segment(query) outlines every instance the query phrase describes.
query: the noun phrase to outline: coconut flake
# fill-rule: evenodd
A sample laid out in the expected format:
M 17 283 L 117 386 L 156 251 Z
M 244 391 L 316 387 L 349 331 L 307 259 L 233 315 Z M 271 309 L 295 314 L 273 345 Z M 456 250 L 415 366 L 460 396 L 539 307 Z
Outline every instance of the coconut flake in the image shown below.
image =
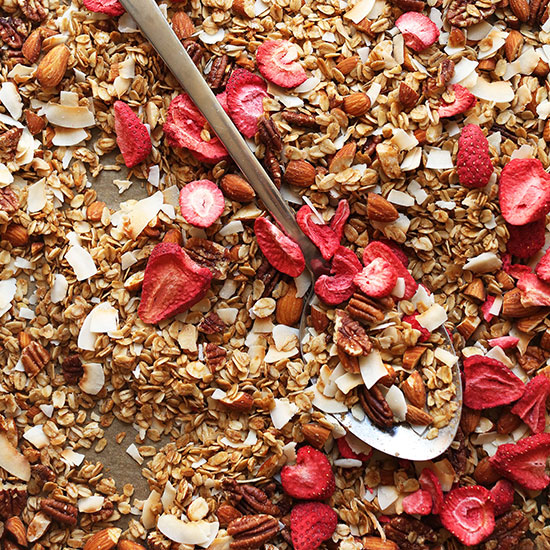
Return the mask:
M 234 324 L 236 320 L 239 310 L 236 308 L 219 308 L 216 312 L 220 318 L 223 322 L 230 326 Z
M 136 239 L 150 222 L 156 217 L 159 212 L 164 200 L 164 196 L 161 191 L 157 191 L 156 193 L 146 198 L 139 201 L 133 206 L 128 214 L 129 220 L 129 232 L 132 238 Z
M 203 520 L 195 522 L 185 522 L 173 515 L 165 514 L 158 517 L 157 529 L 169 539 L 175 542 L 182 544 L 205 546 L 209 545 L 219 530 L 219 522 L 210 523 Z
M 418 141 L 414 135 L 399 128 L 394 130 L 392 139 L 390 141 L 395 145 L 402 151 L 407 151 L 418 145 Z
M 87 250 L 82 247 L 77 245 L 78 246 L 71 246 L 65 255 L 65 258 L 74 271 L 78 281 L 86 280 L 93 276 L 97 273 L 97 268 L 91 255 Z
M 348 411 L 348 407 L 343 403 L 331 398 L 325 396 L 315 387 L 313 388 L 314 394 L 313 405 L 322 411 L 331 414 L 344 413 Z
M 222 237 L 239 233 L 244 231 L 244 227 L 241 221 L 237 220 L 233 220 L 225 225 L 218 231 L 218 235 L 222 236 Z
M 11 172 L 4 163 L 0 163 L 0 185 L 3 185 L 2 186 L 11 184 L 14 180 L 13 176 Z
M 88 138 L 88 134 L 86 130 L 77 128 L 75 129 L 70 128 L 66 128 L 56 127 L 55 132 L 52 142 L 54 145 L 62 147 L 68 147 L 75 146 L 79 144 Z
M 480 77 L 477 81 L 476 85 L 470 88 L 471 93 L 480 99 L 497 103 L 505 103 L 513 101 L 514 97 L 514 91 L 511 84 L 508 82 L 500 81 L 490 82 Z
M 103 506 L 105 501 L 105 497 L 98 495 L 94 495 L 79 499 L 77 503 L 78 509 L 80 512 L 87 513 L 91 513 L 99 511 Z
M 388 510 L 393 503 L 398 499 L 399 495 L 397 489 L 393 486 L 384 485 L 380 485 L 377 492 L 378 502 L 379 507 L 382 512 Z
M 23 109 L 23 104 L 16 85 L 12 82 L 4 82 L 0 88 L 0 101 L 5 107 L 13 119 L 17 120 L 21 117 Z
M 49 445 L 50 441 L 48 437 L 44 432 L 42 425 L 36 425 L 28 430 L 23 434 L 23 438 L 28 441 L 38 449 L 41 449 Z
M 452 169 L 454 166 L 452 161 L 451 152 L 437 148 L 433 148 L 429 151 L 426 163 L 426 168 L 431 169 L 437 169 L 441 170 Z
M 483 59 L 491 57 L 496 52 L 504 45 L 508 32 L 502 31 L 494 27 L 487 36 L 480 42 L 479 47 L 479 51 L 477 57 L 479 59 Z M 456 72 L 456 66 L 455 69 Z
M 415 147 L 407 153 L 400 166 L 403 171 L 409 171 L 417 169 L 420 165 L 422 158 L 422 147 Z
M 118 311 L 106 301 L 97 305 L 90 314 L 91 318 L 89 328 L 91 333 L 107 333 L 117 330 L 118 320 Z
M 198 37 L 203 43 L 211 45 L 222 41 L 225 35 L 225 30 L 221 27 L 217 32 L 213 34 L 208 34 L 205 30 L 199 33 Z
M 158 505 L 161 504 L 161 495 L 156 490 L 152 490 L 143 505 L 143 509 L 141 519 L 143 524 L 146 529 L 151 529 L 155 526 L 157 511 L 155 514 L 154 510 L 158 510 Z M 143 459 L 134 443 L 128 447 L 127 452 L 139 464 L 143 464 Z
M 103 387 L 105 383 L 105 377 L 102 364 L 97 363 L 86 363 L 81 366 L 84 368 L 84 372 L 78 384 L 82 391 L 90 395 L 97 395 Z
M 447 319 L 447 314 L 445 310 L 440 304 L 434 303 L 424 312 L 416 316 L 416 319 L 419 324 L 430 332 L 432 332 L 443 324 Z
M 370 87 L 366 94 L 369 98 L 371 102 L 371 107 L 374 105 L 382 89 L 382 87 L 380 83 L 376 82 L 374 82 Z
M 401 422 L 405 420 L 407 410 L 407 406 L 405 398 L 403 393 L 396 385 L 392 385 L 386 393 L 385 398 L 397 421 Z
M 72 449 L 66 449 L 61 452 L 61 459 L 68 465 L 72 467 L 75 466 L 77 467 L 81 465 L 86 455 L 76 452 Z
M 16 278 L 11 278 L 6 280 L 0 281 L 0 316 L 4 315 L 11 307 L 11 303 L 14 298 L 17 289 L 16 282 Z
M 434 354 L 437 359 L 445 364 L 451 368 L 457 361 L 458 357 L 444 348 L 437 347 Z
M 169 509 L 173 504 L 175 500 L 177 494 L 176 490 L 169 480 L 168 480 L 165 486 L 161 499 L 162 504 L 165 511 Z
M 358 374 L 354 374 L 347 372 L 336 379 L 335 383 L 339 390 L 345 395 L 346 395 L 353 389 L 363 383 L 362 377 Z
M 450 84 L 455 84 L 459 83 L 468 77 L 472 73 L 473 73 L 478 65 L 478 62 L 469 59 L 464 57 L 456 64 L 453 77 L 450 81 Z
M 44 106 L 42 110 L 48 121 L 52 124 L 66 128 L 73 128 L 73 129 L 90 127 L 95 125 L 95 119 L 94 115 L 87 107 L 81 106 L 76 107 L 58 104 L 50 102 Z
M 288 399 L 284 398 L 279 399 L 275 398 L 274 401 L 274 407 L 271 409 L 270 414 L 272 421 L 273 425 L 275 429 L 279 429 L 283 428 L 298 411 L 298 407 L 293 403 L 290 403 Z
M 28 188 L 27 209 L 29 213 L 39 212 L 43 209 L 46 204 L 47 199 L 46 192 L 46 182 L 44 178 L 31 185 Z
M 373 8 L 376 0 L 359 0 L 354 6 L 353 8 L 344 14 L 344 18 L 349 20 L 356 24 L 360 23 L 371 11 Z
M 360 372 L 366 387 L 369 389 L 373 387 L 380 378 L 387 375 L 387 371 L 382 360 L 380 353 L 375 348 L 366 356 L 359 357 L 359 362 Z
M 314 90 L 321 82 L 319 78 L 315 76 L 312 76 L 305 80 L 304 82 L 294 89 L 294 92 L 298 94 L 303 94 L 308 93 Z
M 0 432 L 0 467 L 7 471 L 10 474 L 24 481 L 29 481 L 31 474 L 31 469 L 30 464 L 26 457 L 16 448 L 10 443 L 5 434 Z
M 472 258 L 470 258 L 463 268 L 465 270 L 469 270 L 478 273 L 486 273 L 494 271 L 500 268 L 502 264 L 502 262 L 496 254 L 492 252 L 484 252 Z
M 414 199 L 407 193 L 393 189 L 392 189 L 388 195 L 387 199 L 390 203 L 405 207 L 414 206 Z

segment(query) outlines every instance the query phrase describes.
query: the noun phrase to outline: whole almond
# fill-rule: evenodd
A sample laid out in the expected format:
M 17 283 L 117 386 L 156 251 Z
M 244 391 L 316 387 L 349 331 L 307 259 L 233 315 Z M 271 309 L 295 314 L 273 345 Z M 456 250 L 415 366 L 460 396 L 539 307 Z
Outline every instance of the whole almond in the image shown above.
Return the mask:
M 278 323 L 289 326 L 293 326 L 297 324 L 301 316 L 303 305 L 303 297 L 296 297 L 297 291 L 295 284 L 291 283 L 288 288 L 287 292 L 277 300 L 276 309 L 276 319 Z
M 369 110 L 371 106 L 371 102 L 369 96 L 366 94 L 361 92 L 357 92 L 344 97 L 342 106 L 344 111 L 348 114 L 356 117 L 364 115 Z
M 509 2 L 510 8 L 515 16 L 522 22 L 526 22 L 529 18 L 530 8 L 529 3 L 525 0 L 510 0 Z
M 65 44 L 59 44 L 49 51 L 42 59 L 39 64 L 36 72 L 36 76 L 40 84 L 45 88 L 49 88 L 57 86 L 63 78 L 67 69 L 70 56 L 70 52 L 68 48 Z
M 474 432 L 479 422 L 481 415 L 481 411 L 471 409 L 465 406 L 462 408 L 462 413 L 460 421 L 460 425 L 465 435 L 469 435 Z
M 8 519 L 4 525 L 4 531 L 12 537 L 19 546 L 24 548 L 28 545 L 26 528 L 25 526 L 19 517 L 14 516 Z
M 288 184 L 303 188 L 310 188 L 315 182 L 316 172 L 315 168 L 312 164 L 305 160 L 292 160 L 287 164 L 283 179 Z
M 388 540 L 383 540 L 379 537 L 370 536 L 366 536 L 361 539 L 363 544 L 363 550 L 399 550 L 399 546 L 395 542 Z
M 42 38 L 40 29 L 35 29 L 28 37 L 22 46 L 21 51 L 27 60 L 32 63 L 36 62 L 39 57 L 41 49 L 42 43 Z
M 344 145 L 334 156 L 330 162 L 329 167 L 329 171 L 332 173 L 337 173 L 342 171 L 350 167 L 355 157 L 356 150 L 356 146 L 355 142 L 349 142 Z
M 167 231 L 164 236 L 162 242 L 168 242 L 177 244 L 182 245 L 183 241 L 181 230 L 176 229 L 172 228 Z
M 244 392 L 238 392 L 236 396 L 230 400 L 226 399 L 219 400 L 223 405 L 228 408 L 240 412 L 248 412 L 252 410 L 254 406 L 254 401 L 251 395 Z
M 238 202 L 245 203 L 251 202 L 256 195 L 254 190 L 246 180 L 239 176 L 234 174 L 226 174 L 220 182 L 220 187 L 223 193 L 230 199 Z
M 371 221 L 386 222 L 391 222 L 396 220 L 399 215 L 397 209 L 386 199 L 380 195 L 373 193 L 368 193 L 367 198 L 367 216 Z
M 119 540 L 118 544 L 117 545 L 117 550 L 145 550 L 145 547 L 138 543 L 134 541 L 126 540 Z
M 432 416 L 420 408 L 414 406 L 409 404 L 407 407 L 406 416 L 406 421 L 414 425 L 427 425 L 432 424 L 433 420 Z
M 233 0 L 232 5 L 232 10 L 243 17 L 251 18 L 255 17 L 254 2 L 251 0 Z
M 403 82 L 401 82 L 399 89 L 399 100 L 403 107 L 407 110 L 412 109 L 417 103 L 420 96 L 415 90 Z
M 524 42 L 523 35 L 519 31 L 515 30 L 511 30 L 508 35 L 505 41 L 504 48 L 506 59 L 510 62 L 514 61 L 519 55 L 523 46 Z
M 22 225 L 13 223 L 9 225 L 4 233 L 1 237 L 2 239 L 6 240 L 15 247 L 25 246 L 28 242 L 29 236 L 27 231 Z
M 309 444 L 318 449 L 322 449 L 327 441 L 331 433 L 330 430 L 316 423 L 310 423 L 302 426 L 302 433 L 305 439 Z
M 103 201 L 93 201 L 87 208 L 87 219 L 93 222 L 97 222 L 100 221 L 103 213 L 103 211 L 106 205 Z
M 193 33 L 195 29 L 194 25 L 190 17 L 182 10 L 176 12 L 172 18 L 172 26 L 174 31 L 176 35 L 180 40 L 184 40 L 190 37 Z
M 413 371 L 402 384 L 401 388 L 407 400 L 413 405 L 419 408 L 424 408 L 426 401 L 426 392 L 425 385 L 419 372 L 417 371 Z
M 111 527 L 102 530 L 96 533 L 90 538 L 86 542 L 82 550 L 111 550 L 116 546 L 123 529 Z
M 356 67 L 360 60 L 359 56 L 355 55 L 347 58 L 345 58 L 338 62 L 335 68 L 341 73 L 345 76 L 347 75 Z
M 501 477 L 496 471 L 491 464 L 489 460 L 489 457 L 485 457 L 479 462 L 474 471 L 473 478 L 480 484 L 485 485 L 489 485 L 494 483 L 500 479 Z
M 28 128 L 31 134 L 35 135 L 41 132 L 44 128 L 46 124 L 44 119 L 32 111 L 26 109 L 25 116 Z
M 497 432 L 500 434 L 509 434 L 512 432 L 522 424 L 522 421 L 520 417 L 514 414 L 508 409 L 501 413 L 498 419 L 497 424 Z
M 515 288 L 503 294 L 502 316 L 506 317 L 519 318 L 531 315 L 537 312 L 538 308 L 535 306 L 524 306 L 521 302 L 521 289 Z

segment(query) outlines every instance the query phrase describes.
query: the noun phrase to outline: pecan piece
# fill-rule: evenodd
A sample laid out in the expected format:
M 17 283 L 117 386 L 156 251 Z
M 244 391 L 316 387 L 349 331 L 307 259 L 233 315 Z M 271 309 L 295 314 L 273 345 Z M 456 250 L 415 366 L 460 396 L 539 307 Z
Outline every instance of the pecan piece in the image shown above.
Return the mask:
M 219 522 L 221 527 L 226 527 L 233 521 L 238 518 L 242 516 L 241 512 L 231 505 L 227 503 L 224 503 L 219 506 L 216 512 Z
M 28 495 L 26 490 L 18 487 L 12 487 L 10 488 L 6 488 L 0 489 L 0 520 L 5 521 L 11 517 L 21 515 L 26 505 Z
M 213 91 L 218 90 L 222 88 L 226 84 L 229 74 L 226 70 L 228 66 L 228 57 L 225 53 L 223 55 L 215 58 L 212 62 L 210 70 L 206 78 L 207 82 Z
M 256 272 L 256 279 L 261 280 L 264 284 L 264 290 L 261 297 L 266 297 L 270 296 L 273 290 L 281 279 L 281 273 L 271 266 L 265 257 Z
M 495 528 L 489 539 L 485 542 L 485 550 L 512 550 L 517 547 L 521 539 L 528 529 L 529 525 L 528 519 L 521 510 L 515 509 L 497 518 L 496 517 Z
M 372 349 L 372 345 L 364 329 L 358 322 L 354 320 L 345 312 L 341 310 L 337 310 L 336 314 L 334 332 L 335 338 L 335 342 L 343 351 L 352 356 L 361 356 L 368 355 Z
M 36 23 L 40 23 L 42 21 L 46 18 L 48 13 L 47 11 L 39 0 L 18 0 L 18 4 L 28 20 Z
M 199 331 L 205 334 L 216 334 L 225 331 L 226 325 L 218 315 L 218 314 L 214 312 L 210 312 L 200 323 L 198 326 Z
M 390 297 L 376 300 L 367 296 L 360 292 L 356 292 L 352 296 L 345 310 L 353 319 L 365 323 L 372 324 L 377 323 L 383 320 L 385 316 L 384 311 L 393 307 L 393 301 Z M 390 301 L 392 305 L 389 305 Z
M 0 17 L 0 37 L 7 46 L 12 49 L 19 50 L 21 49 L 25 38 L 27 34 L 27 30 L 25 25 L 21 19 L 9 17 L 8 18 Z
M 281 153 L 283 144 L 280 134 L 273 120 L 267 116 L 262 116 L 258 121 L 257 125 L 259 138 L 262 143 L 269 149 L 276 153 Z
M 388 539 L 395 542 L 399 545 L 400 550 L 425 550 L 431 547 L 431 543 L 435 543 L 437 539 L 437 535 L 429 526 L 413 517 L 402 515 L 393 517 L 385 526 L 384 530 Z
M 213 278 L 219 280 L 225 280 L 229 266 L 229 255 L 227 249 L 217 243 L 204 239 L 194 237 L 187 240 L 185 249 L 191 259 L 201 266 L 208 268 L 212 273 Z
M 0 134 L 0 156 L 10 157 L 14 155 L 20 138 L 22 134 L 23 130 L 22 128 L 13 128 Z
M 249 484 L 238 484 L 234 479 L 225 479 L 222 485 L 227 494 L 228 499 L 238 510 L 244 514 L 268 514 L 277 517 L 280 513 L 279 507 L 273 504 L 265 492 L 260 489 Z
M 405 12 L 410 11 L 415 11 L 422 12 L 427 3 L 423 0 L 391 0 L 394 5 Z
M 108 500 L 106 500 L 103 505 L 101 509 L 95 512 L 89 514 L 93 524 L 100 522 L 105 521 L 109 518 L 114 514 L 114 506 L 112 502 Z
M 267 542 L 273 538 L 279 531 L 279 526 L 278 522 L 274 517 L 264 514 L 259 514 L 240 517 L 232 521 L 229 525 L 227 530 L 228 534 L 232 536 L 233 540 L 230 544 L 230 550 L 250 550 L 262 547 Z
M 455 66 L 453 61 L 446 57 L 441 60 L 441 61 L 438 67 L 438 73 L 436 77 L 429 78 L 425 81 L 424 90 L 425 95 L 432 97 L 437 97 L 443 93 L 454 74 L 454 68 Z
M 77 384 L 80 379 L 84 373 L 84 369 L 81 361 L 77 353 L 69 356 L 63 361 L 62 365 L 62 369 L 63 375 L 67 384 Z
M 546 358 L 544 351 L 540 348 L 536 346 L 528 346 L 524 354 L 518 357 L 518 362 L 525 372 L 530 375 L 541 366 L 545 362 Z
M 192 40 L 187 40 L 182 43 L 194 63 L 197 65 L 199 64 L 202 58 L 203 54 L 203 49 L 199 44 Z
M 264 164 L 272 179 L 276 187 L 280 189 L 282 182 L 282 173 L 280 164 L 278 159 L 275 154 L 272 150 L 268 148 L 265 153 L 264 160 Z
M 54 481 L 56 477 L 54 472 L 48 466 L 41 464 L 36 464 L 31 467 L 32 474 L 33 473 L 44 482 L 50 481 Z
M 59 501 L 55 499 L 48 498 L 46 499 L 42 499 L 40 503 L 40 508 L 43 512 L 54 520 L 60 523 L 73 526 L 77 524 L 78 509 L 74 506 L 65 502 Z
M 49 361 L 51 357 L 49 353 L 42 345 L 35 341 L 34 341 L 25 347 L 21 355 L 21 361 L 26 372 L 29 377 L 35 377 L 45 366 Z
M 450 3 L 446 13 L 446 18 L 450 25 L 458 27 L 468 27 L 478 23 L 490 16 L 496 9 L 495 3 L 486 8 L 479 8 L 468 0 L 452 0 Z
M 207 343 L 205 347 L 204 352 L 206 363 L 211 372 L 214 373 L 219 370 L 224 365 L 226 361 L 227 351 L 223 348 L 212 343 Z
M 16 194 L 9 186 L 4 188 L 0 189 L 0 212 L 4 212 L 10 216 L 16 212 L 19 208 L 20 203 Z
M 310 128 L 314 128 L 319 127 L 317 123 L 314 116 L 307 114 L 297 112 L 289 111 L 282 111 L 281 116 L 283 120 L 292 125 L 300 126 Z
M 365 386 L 359 395 L 359 400 L 364 411 L 374 424 L 382 428 L 387 429 L 393 427 L 393 413 L 379 388 L 375 385 L 369 390 Z
M 351 373 L 358 374 L 360 371 L 358 359 L 356 356 L 352 356 L 347 353 L 339 346 L 337 346 L 337 354 L 341 364 L 345 370 Z

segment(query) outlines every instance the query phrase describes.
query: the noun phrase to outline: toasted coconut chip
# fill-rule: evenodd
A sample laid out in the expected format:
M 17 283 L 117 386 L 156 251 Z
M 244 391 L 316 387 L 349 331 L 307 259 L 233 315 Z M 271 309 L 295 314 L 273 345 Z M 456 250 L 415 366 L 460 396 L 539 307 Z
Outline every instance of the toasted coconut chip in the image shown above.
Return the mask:
M 369 389 L 373 387 L 379 379 L 387 375 L 388 373 L 385 367 L 380 354 L 375 348 L 366 356 L 359 357 L 360 372 L 366 387 Z
M 36 425 L 28 430 L 23 434 L 23 438 L 28 441 L 38 449 L 41 449 L 49 445 L 49 440 L 48 436 L 44 433 L 42 425 Z
M 216 522 L 211 523 L 204 521 L 190 522 L 186 523 L 175 516 L 169 514 L 165 514 L 159 517 L 157 524 L 157 529 L 172 541 L 183 544 L 196 545 L 204 547 L 208 546 L 214 539 L 218 532 L 220 523 Z
M 489 82 L 482 78 L 478 78 L 476 85 L 469 89 L 473 95 L 483 100 L 499 103 L 505 103 L 513 101 L 514 97 L 514 91 L 510 83 L 501 81 L 499 82 Z
M 173 504 L 175 500 L 177 492 L 173 486 L 170 481 L 167 481 L 161 499 L 162 504 L 165 511 L 169 509 Z
M 41 111 L 50 123 L 60 127 L 76 129 L 90 127 L 95 125 L 95 119 L 94 115 L 87 107 L 79 106 L 71 106 L 58 104 L 50 102 L 43 107 Z
M 288 399 L 285 398 L 281 399 L 274 399 L 275 406 L 270 410 L 270 414 L 273 424 L 276 429 L 280 429 L 286 425 L 290 420 L 298 411 L 298 407 L 294 403 L 290 403 Z
M 153 490 L 149 495 L 143 506 L 143 510 L 141 518 L 143 524 L 146 529 L 150 529 L 155 527 L 156 519 L 158 512 L 155 515 L 154 510 L 158 510 L 158 506 L 161 502 L 161 495 L 157 491 Z M 143 460 L 140 455 L 141 462 Z
M 82 365 L 84 369 L 84 373 L 79 382 L 79 387 L 86 393 L 90 395 L 95 395 L 99 393 L 105 384 L 105 377 L 102 364 L 96 363 L 87 363 Z
M 88 133 L 84 129 L 80 129 L 64 128 L 59 127 L 55 129 L 55 134 L 52 140 L 52 143 L 57 146 L 63 146 L 68 147 L 77 145 L 88 138 Z
M 25 456 L 22 454 L 10 443 L 5 434 L 0 433 L 0 467 L 2 468 L 12 475 L 24 481 L 29 481 L 31 473 L 30 464 Z
M 22 116 L 23 104 L 16 85 L 12 82 L 4 82 L 0 88 L 0 101 L 5 107 L 11 116 L 16 120 L 17 120 Z
M 92 513 L 100 510 L 103 506 L 105 501 L 105 497 L 97 495 L 93 495 L 88 497 L 79 499 L 77 505 L 78 503 L 78 511 L 86 513 Z
M 11 172 L 4 163 L 0 163 L 0 185 L 3 185 L 2 186 L 11 184 L 14 180 L 13 176 Z
M 368 16 L 375 4 L 375 0 L 359 0 L 354 6 L 353 8 L 344 14 L 344 18 L 349 20 L 356 24 L 360 23 L 364 18 Z
M 447 321 L 447 314 L 445 310 L 441 305 L 437 304 L 433 304 L 430 308 L 421 314 L 416 317 L 417 322 L 424 328 L 431 332 L 432 332 L 443 324 Z

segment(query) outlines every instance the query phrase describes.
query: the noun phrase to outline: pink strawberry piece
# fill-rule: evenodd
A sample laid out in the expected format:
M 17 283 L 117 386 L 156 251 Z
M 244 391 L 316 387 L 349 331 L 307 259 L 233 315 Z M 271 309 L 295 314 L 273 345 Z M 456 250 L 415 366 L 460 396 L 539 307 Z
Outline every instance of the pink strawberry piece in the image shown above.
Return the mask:
M 225 206 L 225 202 L 223 194 L 216 184 L 208 180 L 200 180 L 190 182 L 180 191 L 179 202 L 182 215 L 187 222 L 197 227 L 205 228 L 211 226 L 221 215 Z
M 502 216 L 510 225 L 524 225 L 542 218 L 550 211 L 550 175 L 545 171 L 539 159 L 516 159 L 510 161 L 503 169 L 500 177 L 499 188 L 499 199 Z
M 315 550 L 320 547 L 324 541 L 330 539 L 336 528 L 338 519 L 336 512 L 329 506 L 323 503 L 313 502 L 301 503 L 293 507 L 290 517 L 290 525 L 292 544 L 295 550 Z
M 432 505 L 431 513 L 435 514 L 439 514 L 443 505 L 443 494 L 440 482 L 438 476 L 431 470 L 425 467 L 419 479 L 420 487 L 431 495 Z
M 540 433 L 544 431 L 546 422 L 545 414 L 546 408 L 546 401 L 550 393 L 550 380 L 543 374 L 539 374 L 530 380 L 525 389 L 525 393 L 517 403 L 512 407 L 511 412 L 521 418 L 529 427 L 533 433 Z
M 215 163 L 227 157 L 228 153 L 218 137 L 212 134 L 210 139 L 206 141 L 201 137 L 201 133 L 207 124 L 205 119 L 193 103 L 187 94 L 182 94 L 173 99 L 170 104 L 165 124 L 163 128 L 169 145 L 189 149 L 193 155 L 197 160 L 209 163 Z
M 550 284 L 542 281 L 533 273 L 524 273 L 518 278 L 517 286 L 522 292 L 521 300 L 524 305 L 541 306 L 550 306 Z
M 406 45 L 416 52 L 421 52 L 436 42 L 439 38 L 440 32 L 436 24 L 423 14 L 414 11 L 410 11 L 403 14 L 396 20 L 395 24 L 403 35 L 404 40 Z
M 399 245 L 395 242 L 391 240 L 387 239 L 380 239 L 379 243 L 380 242 L 384 244 L 391 249 L 394 254 L 401 262 L 407 269 L 409 264 L 409 259 L 407 255 Z M 427 294 L 430 294 L 429 290 Z
M 305 260 L 302 251 L 297 243 L 289 237 L 267 219 L 263 217 L 260 217 L 255 220 L 254 229 L 259 246 L 262 252 L 268 261 L 275 269 L 292 277 L 297 277 L 305 270 Z
M 487 340 L 490 347 L 499 347 L 504 350 L 509 349 L 516 347 L 519 342 L 519 338 L 511 336 L 502 336 L 504 337 L 499 337 Z
M 227 102 L 227 92 L 225 89 L 224 91 L 216 95 L 216 97 L 218 101 L 226 113 L 229 115 L 229 108 Z
M 345 199 L 339 200 L 339 202 L 335 213 L 330 223 L 330 227 L 336 235 L 339 244 L 341 242 L 344 230 L 345 224 L 350 214 L 350 209 L 348 201 Z
M 89 11 L 97 13 L 103 13 L 113 17 L 119 16 L 123 14 L 125 10 L 118 0 L 83 0 L 83 4 Z
M 201 300 L 206 294 L 210 286 L 212 275 L 208 269 L 200 266 L 194 262 L 180 246 L 174 243 L 160 243 L 153 249 L 145 270 L 141 298 L 138 310 L 138 314 L 141 320 L 146 323 L 155 324 L 185 311 Z
M 406 315 L 402 318 L 402 322 L 410 324 L 413 329 L 418 330 L 421 334 L 418 340 L 420 343 L 427 341 L 430 337 L 431 334 L 430 331 L 420 325 L 416 318 L 416 313 L 411 315 Z
M 482 486 L 469 486 L 454 489 L 447 494 L 440 516 L 441 522 L 445 528 L 453 534 L 459 541 L 468 546 L 472 546 L 480 543 L 493 532 L 495 525 L 494 510 L 490 492 Z
M 405 513 L 410 514 L 427 515 L 431 513 L 432 509 L 432 499 L 431 495 L 427 490 L 419 489 L 403 498 L 402 505 Z
M 464 404 L 472 409 L 481 410 L 511 403 L 522 397 L 525 391 L 525 387 L 522 381 L 507 367 L 499 361 L 489 357 L 476 355 L 465 358 L 463 362 L 465 379 Z
M 237 68 L 231 74 L 226 88 L 228 109 L 231 118 L 239 130 L 246 137 L 251 138 L 257 133 L 257 125 L 258 119 L 264 114 L 263 102 L 264 98 L 268 97 L 267 90 L 267 84 L 261 77 L 241 68 Z
M 455 100 L 451 103 L 441 103 L 438 112 L 440 118 L 452 117 L 453 116 L 464 113 L 475 105 L 477 101 L 476 97 L 466 88 L 458 84 L 451 85 L 451 87 L 454 92 Z
M 492 500 L 494 505 L 494 515 L 497 517 L 509 511 L 513 505 L 515 492 L 512 483 L 508 480 L 501 478 L 493 487 L 490 491 Z
M 339 246 L 333 256 L 330 275 L 321 275 L 315 283 L 315 292 L 320 299 L 325 303 L 329 305 L 337 305 L 349 299 L 357 288 L 353 282 L 354 278 L 362 269 L 362 265 L 353 251 L 343 246 Z
M 536 490 L 542 490 L 550 484 L 550 477 L 546 472 L 546 463 L 550 455 L 550 433 L 541 433 L 522 439 L 515 444 L 503 444 L 499 446 L 496 453 L 490 460 L 491 465 L 503 476 L 527 489 Z
M 379 241 L 373 241 L 367 245 L 363 253 L 363 263 L 367 265 L 376 258 L 380 257 L 384 259 L 393 266 L 397 273 L 397 278 L 403 278 L 405 283 L 405 292 L 402 299 L 409 300 L 416 292 L 418 285 L 410 273 L 400 260 L 394 253 L 390 247 Z
M 522 275 L 526 274 L 533 273 L 532 269 L 529 266 L 520 264 L 513 264 L 511 256 L 508 252 L 502 256 L 503 270 L 508 274 L 518 280 Z
M 490 295 L 488 295 L 485 301 L 481 307 L 481 310 L 484 318 L 486 322 L 490 322 L 493 319 L 494 315 L 490 313 L 490 310 L 493 305 L 495 301 L 495 297 Z
M 364 267 L 362 271 L 355 276 L 354 283 L 367 295 L 373 297 L 384 297 L 390 295 L 397 281 L 397 273 L 393 266 L 385 259 L 378 257 Z
M 545 218 L 541 218 L 525 225 L 520 226 L 507 224 L 510 237 L 507 243 L 507 251 L 512 255 L 522 259 L 528 259 L 542 248 L 545 243 Z
M 121 101 L 116 101 L 114 105 L 116 141 L 123 156 L 125 164 L 129 168 L 137 165 L 147 158 L 152 148 L 151 139 L 146 127 L 128 105 Z
M 474 124 L 469 124 L 462 129 L 459 141 L 459 148 L 457 156 L 457 171 L 460 184 L 468 188 L 480 188 L 486 186 L 494 170 L 489 153 L 489 147 L 488 142 L 480 127 Z
M 325 260 L 329 260 L 334 254 L 336 250 L 341 244 L 336 234 L 330 226 L 320 222 L 316 215 L 308 205 L 304 205 L 298 211 L 296 215 L 296 221 L 302 230 L 320 251 Z
M 536 275 L 543 281 L 550 284 L 550 247 L 545 253 L 536 266 L 535 271 Z
M 291 466 L 284 466 L 281 471 L 281 481 L 284 492 L 294 498 L 305 500 L 324 500 L 330 498 L 333 494 L 335 490 L 335 481 L 331 466 L 326 455 L 310 446 L 304 446 L 299 449 L 297 455 L 296 464 Z
M 259 71 L 267 80 L 275 84 L 284 88 L 293 88 L 298 86 L 304 82 L 307 78 L 307 74 L 301 64 L 297 61 L 299 54 L 297 46 L 291 42 L 286 40 L 267 40 L 260 45 L 256 52 L 256 59 Z
M 372 449 L 368 454 L 362 453 L 357 453 L 353 451 L 349 444 L 347 440 L 348 435 L 343 437 L 336 439 L 337 446 L 340 454 L 342 458 L 350 459 L 359 460 L 363 462 L 367 462 L 372 455 Z M 365 446 L 367 445 L 362 442 L 360 443 Z

